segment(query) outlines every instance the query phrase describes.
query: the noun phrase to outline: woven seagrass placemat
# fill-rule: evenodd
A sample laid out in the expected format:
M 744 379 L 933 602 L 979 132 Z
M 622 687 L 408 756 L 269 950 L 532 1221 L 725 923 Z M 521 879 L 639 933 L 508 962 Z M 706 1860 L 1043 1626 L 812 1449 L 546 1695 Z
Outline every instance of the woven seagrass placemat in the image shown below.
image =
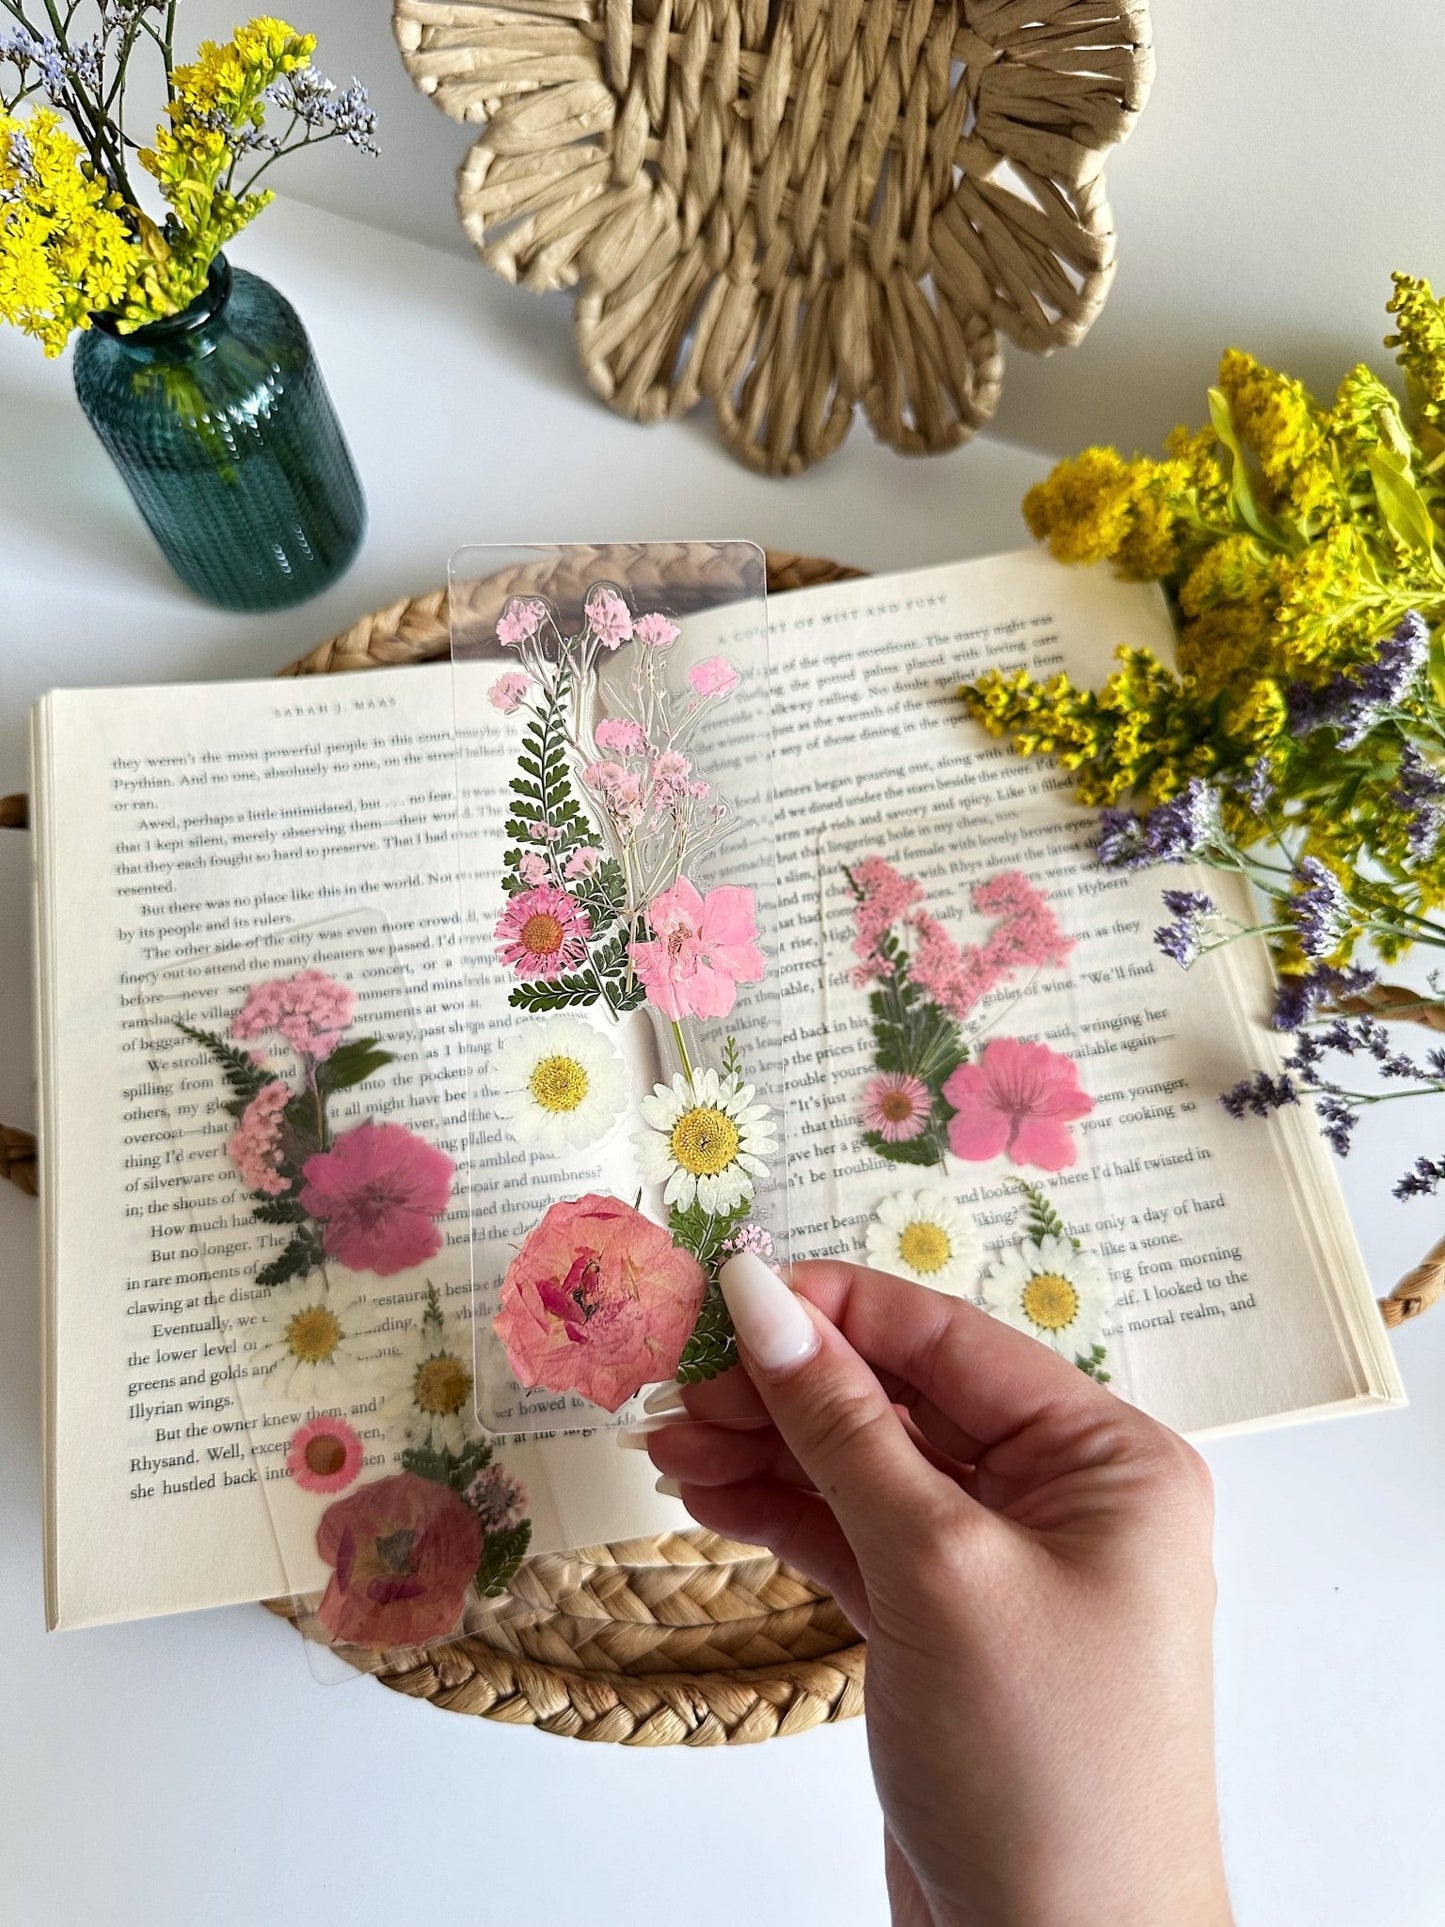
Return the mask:
M 762 1740 L 855 1716 L 863 1705 L 864 1644 L 832 1599 L 766 1551 L 695 1530 L 528 1560 L 516 1584 L 532 1612 L 516 1623 L 498 1622 L 434 1652 L 386 1654 L 376 1675 L 385 1686 L 442 1708 L 582 1739 L 649 1746 L 734 1744 Z M 441 590 L 394 603 L 318 646 L 280 672 L 289 676 L 349 672 L 437 660 L 450 652 L 448 596 Z M 579 592 L 597 574 L 625 580 L 642 597 L 652 588 L 675 607 L 712 598 L 714 587 L 696 579 L 695 551 L 652 544 L 643 549 L 576 550 L 573 559 Z M 811 558 L 769 551 L 767 584 L 772 593 L 853 577 L 861 572 Z M 34 1141 L 27 1134 L 0 1126 L 0 1174 L 32 1192 L 35 1187 Z M 477 615 L 528 585 L 523 568 L 471 590 Z M 24 827 L 24 798 L 0 799 L 0 826 Z M 289 1602 L 272 1602 L 269 1610 L 290 1617 Z M 566 593 L 553 574 L 547 592 Z

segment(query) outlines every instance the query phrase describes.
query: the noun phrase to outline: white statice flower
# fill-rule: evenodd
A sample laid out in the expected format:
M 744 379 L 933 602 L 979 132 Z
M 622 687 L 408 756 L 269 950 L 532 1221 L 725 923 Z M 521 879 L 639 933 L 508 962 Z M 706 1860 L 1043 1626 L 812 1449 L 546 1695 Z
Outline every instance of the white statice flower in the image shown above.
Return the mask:
M 398 1376 L 382 1410 L 390 1431 L 401 1430 L 409 1447 L 459 1457 L 475 1431 L 473 1368 L 468 1350 L 455 1344 L 435 1298 L 404 1342 Z
M 627 1102 L 627 1075 L 620 1054 L 609 1038 L 573 1016 L 560 1015 L 525 1025 L 509 1034 L 495 1051 L 491 1073 L 494 1108 L 518 1143 L 561 1155 L 585 1149 L 603 1138 L 616 1122 Z
M 680 1072 L 641 1101 L 640 1110 L 648 1129 L 635 1135 L 641 1173 L 645 1181 L 664 1183 L 664 1202 L 685 1209 L 695 1202 L 712 1215 L 725 1214 L 753 1195 L 757 1181 L 769 1175 L 764 1159 L 778 1150 L 769 1107 L 754 1102 L 755 1088 L 732 1075 L 722 1076 L 713 1068 L 696 1069 L 691 1079 Z
M 982 1245 L 970 1213 L 936 1189 L 923 1189 L 890 1195 L 881 1202 L 867 1228 L 865 1243 L 868 1260 L 874 1267 L 957 1297 L 970 1293 L 982 1254 Z
M 268 1375 L 268 1390 L 287 1403 L 332 1406 L 356 1387 L 363 1360 L 368 1355 L 375 1318 L 361 1293 L 318 1272 L 274 1288 L 267 1299 L 265 1336 L 254 1360 Z
M 1069 1238 L 1048 1235 L 1038 1240 L 1025 1239 L 999 1252 L 980 1284 L 981 1302 L 991 1314 L 1045 1342 L 1071 1362 L 1087 1359 L 1101 1340 L 1103 1327 L 1112 1303 L 1112 1288 L 1106 1271 L 1093 1254 L 1077 1249 Z

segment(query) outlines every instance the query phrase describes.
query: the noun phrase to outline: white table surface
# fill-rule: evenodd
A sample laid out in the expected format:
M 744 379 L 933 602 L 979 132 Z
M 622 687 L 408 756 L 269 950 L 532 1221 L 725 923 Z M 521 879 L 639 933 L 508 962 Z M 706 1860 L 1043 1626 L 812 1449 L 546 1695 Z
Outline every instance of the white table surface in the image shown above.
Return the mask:
M 0 1916 L 9 1927 L 276 1927 L 311 1921 L 635 1922 L 656 1907 L 703 1927 L 872 1923 L 885 1919 L 879 1835 L 861 1723 L 732 1752 L 591 1747 L 436 1712 L 370 1685 L 313 1685 L 292 1632 L 254 1607 L 47 1637 L 41 1609 L 37 1260 L 34 1205 L 3 1186 L 0 1207 Z M 242 619 L 203 608 L 173 583 L 72 400 L 67 367 L 0 333 L 0 793 L 25 786 L 25 708 L 49 686 L 263 674 L 365 611 L 442 581 L 448 551 L 468 540 L 741 535 L 882 570 L 988 552 L 1024 540 L 1016 502 L 1046 459 L 996 442 L 911 465 L 874 446 L 863 428 L 820 472 L 782 484 L 748 474 L 722 454 L 704 419 L 643 431 L 608 414 L 575 378 L 565 301 L 531 302 L 461 260 L 298 205 L 278 204 L 233 253 L 283 286 L 307 319 L 366 484 L 373 518 L 365 553 L 340 585 L 301 611 Z M 1228 1856 L 1241 1927 L 1434 1927 L 1445 1915 L 1436 1792 L 1445 1712 L 1445 1309 L 1397 1337 L 1411 1410 L 1232 1441 L 1209 1449 L 1218 1487 L 1220 1749 Z M 28 1000 L 27 839 L 0 837 L 0 1118 L 27 1123 L 35 1114 Z M 1361 1150 L 1344 1170 L 1368 1257 L 1382 1288 L 1432 1241 L 1439 1212 L 1390 1203 L 1387 1183 L 1405 1148 Z

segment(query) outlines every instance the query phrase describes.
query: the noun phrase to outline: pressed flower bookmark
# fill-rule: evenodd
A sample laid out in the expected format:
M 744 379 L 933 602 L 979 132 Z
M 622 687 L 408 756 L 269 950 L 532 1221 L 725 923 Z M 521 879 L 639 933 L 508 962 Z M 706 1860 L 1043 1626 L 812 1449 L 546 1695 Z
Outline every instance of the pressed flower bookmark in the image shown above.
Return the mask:
M 531 553 L 504 577 L 489 550 L 455 560 L 451 588 L 464 924 L 493 932 L 492 959 L 472 973 L 474 1183 L 471 1197 L 482 1419 L 499 1434 L 594 1429 L 613 1423 L 650 1384 L 713 1375 L 736 1357 L 717 1271 L 741 1239 L 774 1248 L 782 1236 L 781 1030 L 773 936 L 775 890 L 763 574 L 759 552 L 736 544 Z M 511 769 L 505 797 L 494 788 L 498 766 Z
M 195 1245 L 184 1251 L 186 1294 L 167 1305 L 202 1368 L 176 1385 L 190 1419 L 182 1435 L 192 1475 L 177 1490 L 254 1486 L 273 1530 L 282 1570 L 311 1647 L 332 1646 L 347 1662 L 324 1677 L 353 1677 L 390 1649 L 434 1646 L 517 1606 L 507 1591 L 533 1536 L 526 1491 L 477 1424 L 466 1245 L 447 1236 L 457 1170 L 386 926 L 364 913 L 304 929 L 270 933 L 253 947 L 160 972 L 144 984 L 152 1073 L 168 1107 L 170 1150 Z

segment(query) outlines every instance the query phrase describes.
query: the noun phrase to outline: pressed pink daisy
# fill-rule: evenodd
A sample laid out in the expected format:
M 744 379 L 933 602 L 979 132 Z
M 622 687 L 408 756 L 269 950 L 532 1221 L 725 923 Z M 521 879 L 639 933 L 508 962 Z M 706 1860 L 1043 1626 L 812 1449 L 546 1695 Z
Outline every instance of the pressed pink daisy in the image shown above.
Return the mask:
M 931 1099 L 926 1085 L 916 1076 L 893 1073 L 880 1073 L 869 1079 L 862 1093 L 860 1115 L 865 1130 L 876 1133 L 887 1143 L 911 1142 L 924 1132 L 931 1114 Z
M 521 978 L 555 979 L 582 962 L 592 933 L 589 915 L 570 894 L 548 884 L 517 893 L 510 901 L 497 924 L 495 933 L 503 963 L 512 966 Z
M 297 1428 L 289 1443 L 286 1460 L 287 1472 L 305 1491 L 329 1495 L 347 1489 L 359 1475 L 364 1461 L 364 1448 L 355 1430 L 339 1417 L 323 1415 L 307 1421 Z

